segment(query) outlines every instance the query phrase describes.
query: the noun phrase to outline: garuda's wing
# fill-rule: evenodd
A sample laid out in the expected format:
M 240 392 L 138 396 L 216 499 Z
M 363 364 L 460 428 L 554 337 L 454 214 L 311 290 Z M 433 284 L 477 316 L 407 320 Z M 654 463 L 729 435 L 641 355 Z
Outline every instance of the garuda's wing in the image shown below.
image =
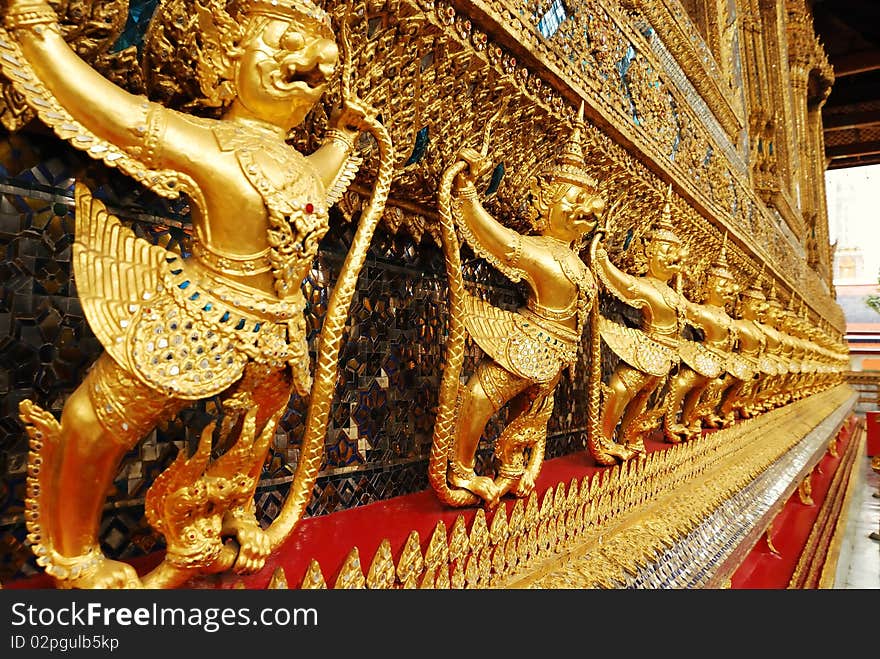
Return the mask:
M 100 200 L 94 199 L 85 184 L 77 183 L 75 187 L 76 209 L 76 237 L 73 247 L 74 271 L 79 298 L 90 327 L 107 351 L 119 364 L 126 365 L 128 361 L 127 343 L 123 338 L 141 306 L 149 307 L 160 290 L 162 281 L 168 269 L 167 257 L 173 256 L 166 250 L 138 237 L 109 212 Z
M 235 308 L 224 303 L 222 296 L 191 273 L 184 260 L 173 253 L 138 237 L 93 196 L 86 186 L 78 183 L 75 188 L 76 202 L 76 239 L 73 246 L 74 271 L 79 297 L 90 326 L 109 355 L 127 371 L 136 375 L 144 384 L 169 396 L 192 400 L 216 395 L 239 378 L 248 359 L 247 352 L 259 342 L 279 341 L 278 332 L 286 331 L 279 323 L 258 323 L 231 315 Z
M 139 158 L 137 154 L 125 151 L 113 144 L 96 136 L 72 116 L 58 101 L 37 76 L 22 54 L 17 43 L 5 29 L 0 28 L 0 68 L 14 89 L 37 115 L 47 125 L 61 138 L 93 158 L 122 171 L 146 187 L 165 198 L 177 198 L 181 192 L 186 192 L 197 205 L 202 205 L 201 194 L 197 186 L 191 178 L 177 171 L 149 169 Z

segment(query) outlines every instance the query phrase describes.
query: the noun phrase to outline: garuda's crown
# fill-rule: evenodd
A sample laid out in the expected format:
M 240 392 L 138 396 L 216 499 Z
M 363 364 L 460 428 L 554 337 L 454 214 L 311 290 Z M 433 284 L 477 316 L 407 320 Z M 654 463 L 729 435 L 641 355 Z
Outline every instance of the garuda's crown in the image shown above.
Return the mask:
M 673 244 L 680 245 L 682 241 L 675 232 L 671 219 L 671 208 L 672 188 L 671 183 L 667 190 L 667 196 L 659 220 L 655 222 L 650 233 L 651 240 L 667 242 Z
M 715 261 L 711 265 L 708 271 L 710 275 L 721 278 L 725 278 L 730 280 L 734 280 L 734 275 L 730 270 L 726 255 L 727 247 L 727 233 L 725 233 L 722 246 L 719 254 Z
M 763 291 L 761 283 L 763 276 L 763 272 L 764 268 L 762 263 L 761 271 L 756 279 L 755 278 L 747 289 L 741 293 L 741 297 L 746 297 L 762 301 L 766 301 L 767 298 Z
M 584 116 L 584 105 L 582 101 L 572 132 L 555 164 L 542 172 L 544 178 L 550 183 L 568 183 L 586 189 L 595 190 L 597 186 L 596 179 L 589 174 L 584 166 L 584 156 L 582 142 L 582 134 L 585 129 Z
M 248 15 L 258 14 L 281 19 L 293 19 L 306 24 L 311 24 L 319 28 L 324 36 L 333 36 L 330 15 L 310 0 L 243 0 L 241 4 L 244 13 Z

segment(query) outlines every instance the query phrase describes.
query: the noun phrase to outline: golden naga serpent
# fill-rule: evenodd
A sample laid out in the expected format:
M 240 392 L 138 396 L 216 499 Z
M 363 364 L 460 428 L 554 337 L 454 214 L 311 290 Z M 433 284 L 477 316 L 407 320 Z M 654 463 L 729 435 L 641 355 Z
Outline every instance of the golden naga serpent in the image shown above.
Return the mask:
M 602 454 L 600 418 L 602 399 L 601 383 L 602 379 L 601 354 L 601 340 L 599 328 L 599 315 L 598 292 L 596 297 L 593 301 L 589 316 L 589 325 L 590 337 L 588 357 L 590 361 L 588 380 L 587 431 L 588 449 L 593 456 Z M 597 228 L 593 237 L 589 252 L 590 258 L 590 268 L 594 269 L 594 255 L 601 235 L 605 232 L 606 228 Z
M 467 490 L 449 487 L 447 476 L 448 458 L 457 422 L 456 414 L 460 372 L 463 364 L 466 330 L 463 318 L 463 300 L 465 293 L 461 266 L 460 247 L 451 206 L 452 197 L 451 190 L 454 178 L 469 165 L 460 159 L 443 172 L 438 193 L 442 245 L 449 290 L 448 297 L 449 302 L 447 332 L 442 378 L 438 398 L 438 411 L 436 416 L 428 469 L 429 483 L 443 502 L 456 507 L 474 505 L 480 501 L 478 497 Z M 481 154 L 486 157 L 492 126 L 506 109 L 506 102 L 487 122 L 484 128 Z
M 375 230 L 382 216 L 393 178 L 394 148 L 388 131 L 375 117 L 375 111 L 361 119 L 358 128 L 368 132 L 375 138 L 379 150 L 377 176 L 367 207 L 363 213 L 329 300 L 327 311 L 323 322 L 300 457 L 290 489 L 279 514 L 266 530 L 272 551 L 276 551 L 289 537 L 299 522 L 312 493 L 323 458 L 323 450 L 331 403 L 335 393 L 339 352 L 344 335 L 345 325 L 359 275 Z M 164 561 L 141 580 L 146 588 L 170 588 L 180 585 L 192 576 L 192 572 Z M 348 13 L 347 9 L 340 29 L 340 40 L 344 56 L 342 79 L 342 96 L 344 102 L 354 99 L 349 85 L 352 69 L 350 43 L 348 33 Z M 229 540 L 216 560 L 203 573 L 218 573 L 232 569 L 240 551 L 237 542 Z
M 376 182 L 366 209 L 363 213 L 330 298 L 326 315 L 323 323 L 300 458 L 290 492 L 279 514 L 267 530 L 273 551 L 283 544 L 299 521 L 310 498 L 321 463 L 331 403 L 335 393 L 339 354 L 348 314 L 358 278 L 375 230 L 382 216 L 393 178 L 394 153 L 392 141 L 386 128 L 373 116 L 364 117 L 359 128 L 370 133 L 378 144 L 379 158 Z M 340 33 L 340 39 L 345 56 L 342 80 L 343 99 L 350 99 L 351 48 L 348 36 L 348 6 Z

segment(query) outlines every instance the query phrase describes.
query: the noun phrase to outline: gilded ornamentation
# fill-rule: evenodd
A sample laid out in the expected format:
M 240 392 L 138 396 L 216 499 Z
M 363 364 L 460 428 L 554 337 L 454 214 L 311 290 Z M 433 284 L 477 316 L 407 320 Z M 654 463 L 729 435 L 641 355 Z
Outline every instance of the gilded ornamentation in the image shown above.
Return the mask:
M 646 241 L 647 274 L 638 278 L 614 266 L 604 248 L 597 248 L 591 258 L 592 267 L 606 290 L 623 302 L 641 311 L 642 326 L 637 330 L 597 316 L 595 344 L 599 336 L 620 360 L 609 381 L 599 423 L 589 438 L 589 450 L 599 464 L 612 465 L 619 461 L 625 461 L 644 452 L 644 429 L 639 422 L 647 407 L 649 398 L 680 359 L 681 333 L 685 316 L 686 299 L 670 283 L 677 275 L 687 251 L 671 225 L 671 204 L 668 198 Z M 598 376 L 595 365 L 599 359 L 598 350 L 592 353 L 594 377 Z
M 432 486 L 444 502 L 454 505 L 471 505 L 477 496 L 493 508 L 508 491 L 522 498 L 531 494 L 543 460 L 546 426 L 553 407 L 553 393 L 562 371 L 575 363 L 579 343 L 596 291 L 594 280 L 577 253 L 580 245 L 593 230 L 606 202 L 597 193 L 595 180 L 585 171 L 581 135 L 584 128 L 580 117 L 557 163 L 541 172 L 532 184 L 529 196 L 536 235 L 523 235 L 504 226 L 488 213 L 478 198 L 473 181 L 491 168 L 488 154 L 488 125 L 482 153 L 463 148 L 458 162 L 445 171 L 440 193 L 447 275 L 450 283 L 450 316 L 444 373 L 429 470 Z M 529 292 L 525 306 L 513 313 L 492 306 L 463 290 L 456 226 L 471 248 L 512 280 L 525 282 Z M 497 476 L 477 475 L 474 470 L 476 452 L 484 427 L 491 416 L 508 403 L 514 415 L 496 442 Z M 465 330 L 486 354 L 464 387 L 459 386 Z M 453 182 L 455 186 L 455 204 L 450 204 Z
M 766 354 L 767 338 L 758 323 L 758 318 L 762 316 L 766 309 L 766 297 L 761 287 L 759 276 L 748 288 L 740 293 L 734 324 L 736 331 L 736 340 L 735 351 L 748 367 L 740 373 L 730 375 L 729 382 L 720 393 L 719 413 L 725 426 L 732 424 L 737 417 L 748 418 L 754 415 L 757 411 L 751 403 L 755 390 L 762 375 L 775 372 L 775 367 L 770 357 Z
M 384 539 L 377 550 L 366 576 L 366 587 L 372 589 L 388 589 L 394 584 L 395 576 L 395 568 L 391 551 L 391 543 L 386 539 Z
M 422 588 L 445 587 L 441 574 L 455 569 L 452 563 L 464 563 L 465 588 L 619 588 L 648 568 L 662 572 L 664 552 L 677 547 L 705 518 L 798 444 L 806 433 L 853 395 L 846 387 L 837 387 L 816 396 L 744 421 L 706 436 L 703 441 L 669 445 L 668 449 L 649 453 L 643 459 L 624 463 L 568 484 L 561 482 L 544 492 L 539 512 L 537 498 L 533 492 L 526 504 L 523 529 L 515 529 L 514 512 L 502 521 L 488 520 L 495 533 L 488 531 L 483 508 L 478 509 L 471 523 L 469 538 L 485 538 L 487 544 L 470 547 L 464 556 L 427 566 L 416 575 Z M 584 524 L 579 533 L 562 535 L 551 546 L 546 528 L 559 526 L 565 519 L 571 499 L 587 506 Z M 519 548 L 516 562 L 511 561 L 511 540 L 534 537 L 543 533 L 540 549 L 532 550 L 524 562 Z M 691 560 L 702 567 L 709 557 L 694 555 Z M 720 571 L 714 578 L 724 581 L 730 575 Z M 635 493 L 644 493 L 648 499 L 642 503 Z M 503 514 L 504 506 L 497 507 L 493 515 Z
M 814 501 L 812 497 L 812 472 L 804 478 L 798 486 L 798 496 L 801 503 L 807 506 L 811 506 L 814 505 Z
M 335 580 L 339 587 L 468 587 L 504 584 L 525 566 L 570 551 L 577 539 L 613 525 L 710 469 L 702 441 L 643 456 L 644 440 L 666 410 L 673 409 L 670 427 L 749 422 L 753 432 L 765 431 L 801 398 L 832 390 L 847 362 L 842 316 L 829 293 L 827 240 L 817 113 L 833 79 L 801 0 L 773 4 L 747 0 L 716 8 L 703 44 L 674 0 L 567 0 L 558 27 L 538 23 L 552 3 L 534 0 L 467 0 L 463 3 L 328 1 L 341 29 L 337 46 L 326 14 L 291 0 L 273 3 L 170 0 L 160 3 L 137 59 L 134 48 L 108 53 L 124 22 L 124 3 L 111 0 L 62 4 L 15 0 L 3 17 L 0 51 L 5 76 L 0 119 L 9 130 L 38 115 L 61 139 L 167 198 L 184 193 L 192 200 L 195 237 L 192 259 L 149 246 L 127 229 L 82 184 L 77 184 L 76 275 L 86 315 L 106 350 L 58 419 L 30 403 L 21 408 L 34 456 L 28 487 L 29 534 L 41 564 L 63 585 L 174 586 L 194 571 L 253 571 L 298 523 L 318 473 L 348 301 L 375 224 L 436 243 L 446 251 L 452 314 L 430 479 L 442 499 L 457 506 L 486 502 L 471 525 L 436 526 L 425 556 L 412 535 L 396 569 L 384 542 L 364 576 L 356 552 Z M 207 427 L 194 455 L 182 454 L 146 496 L 150 518 L 170 546 L 164 567 L 139 579 L 95 549 L 95 524 L 104 491 L 64 499 L 54 489 L 60 461 L 92 431 L 101 439 L 89 457 L 107 483 L 116 460 L 156 424 L 191 402 L 221 395 L 224 423 Z M 580 237 L 558 244 L 547 236 L 553 206 L 528 203 L 551 188 L 528 184 L 563 144 L 573 121 L 589 160 L 571 168 L 595 195 L 593 212 L 608 198 L 606 240 L 594 243 L 589 272 L 579 260 Z M 557 384 L 585 348 L 588 373 L 570 379 L 586 399 L 589 450 L 605 468 L 596 477 L 546 492 L 539 505 L 535 492 Z M 687 505 L 667 499 L 669 518 L 633 527 L 591 552 L 595 582 L 609 588 L 638 571 L 729 490 L 708 485 Z M 264 531 L 255 522 L 251 501 L 267 443 L 291 393 L 311 394 L 307 429 L 290 497 L 277 523 Z M 312 385 L 300 288 L 335 205 L 358 232 L 327 314 Z M 723 231 L 731 237 L 723 252 L 729 282 L 758 284 L 743 293 L 736 319 L 724 316 L 719 294 L 696 305 L 708 257 L 696 261 L 684 282 L 671 274 L 684 259 L 676 245 L 702 252 L 715 248 Z M 511 281 L 528 286 L 527 304 L 512 314 L 462 289 L 459 239 Z M 512 417 L 494 448 L 495 473 L 477 476 L 473 456 L 488 415 L 506 404 Z M 257 123 L 247 100 L 268 88 L 285 93 L 298 88 L 295 117 Z M 642 312 L 640 330 L 599 315 L 594 277 L 614 299 Z M 543 259 L 565 302 L 550 305 L 526 265 Z M 686 382 L 663 401 L 654 395 L 694 365 L 707 371 L 719 362 L 724 376 Z M 485 355 L 467 386 L 458 382 L 466 333 Z M 677 209 L 673 236 L 648 225 L 670 180 L 664 213 Z M 493 156 L 462 148 L 489 120 L 494 136 Z M 240 62 L 282 53 L 277 72 L 251 77 Z M 473 224 L 485 214 L 507 233 L 500 251 Z M 725 483 L 761 469 L 760 459 L 748 457 Z M 719 432 L 713 447 L 745 437 L 738 424 Z M 522 497 L 508 514 L 492 508 L 507 491 Z M 687 342 L 680 332 L 688 323 L 701 329 L 701 341 Z M 744 65 L 745 106 L 740 108 L 736 63 Z M 472 393 L 479 388 L 489 403 L 474 415 Z M 327 587 L 318 567 L 302 587 Z M 667 277 L 653 265 L 665 240 Z M 207 459 L 211 441 L 230 448 L 214 461 Z M 678 422 L 679 400 L 692 394 L 692 405 Z M 196 512 L 192 521 L 175 513 L 182 501 Z M 229 190 L 239 190 L 240 205 L 228 209 Z M 335 67 L 337 47 L 344 48 L 347 66 Z M 764 274 L 773 291 L 762 304 Z M 573 118 L 580 101 L 587 117 Z
M 671 381 L 665 402 L 664 433 L 669 441 L 677 442 L 699 436 L 704 424 L 710 426 L 720 425 L 721 419 L 715 412 L 724 377 L 747 376 L 748 364 L 739 359 L 733 350 L 736 339 L 735 324 L 725 309 L 736 292 L 736 285 L 726 259 L 726 240 L 717 258 L 708 270 L 706 284 L 706 299 L 699 305 L 685 298 L 684 307 L 686 322 L 701 331 L 703 338 L 699 343 L 682 342 L 678 350 L 682 361 L 675 376 Z M 707 418 L 701 418 L 701 395 L 710 398 L 705 414 Z
M 366 579 L 363 573 L 358 548 L 354 546 L 342 564 L 334 584 L 334 589 L 351 589 L 355 590 L 360 589 L 365 589 L 367 586 Z
M 300 124 L 325 91 L 339 58 L 328 15 L 307 0 L 266 3 L 256 0 L 229 9 L 209 3 L 198 16 L 204 21 L 201 83 L 219 82 L 219 119 L 206 119 L 179 113 L 114 86 L 79 58 L 65 41 L 52 8 L 39 0 L 19 0 L 7 4 L 0 36 L 4 75 L 37 115 L 63 140 L 168 198 L 185 192 L 193 202 L 194 257 L 184 260 L 136 237 L 82 185 L 77 184 L 75 263 L 78 289 L 89 323 L 106 350 L 52 426 L 43 410 L 25 400 L 20 416 L 32 434 L 52 427 L 46 443 L 34 446 L 29 500 L 31 544 L 59 585 L 70 587 L 132 587 L 142 583 L 129 565 L 105 559 L 95 544 L 101 505 L 121 457 L 151 429 L 190 401 L 220 394 L 230 416 L 223 430 L 240 435 L 230 452 L 206 466 L 211 430 L 207 429 L 194 457 L 181 456 L 147 496 L 148 516 L 169 541 L 169 557 L 142 581 L 150 587 L 174 586 L 187 579 L 191 570 L 255 572 L 296 525 L 318 470 L 322 435 L 335 380 L 336 358 L 352 288 L 390 185 L 391 142 L 372 110 L 350 93 L 350 66 L 343 67 L 341 108 L 334 113 L 322 147 L 307 157 L 285 143 L 288 131 Z M 380 148 L 380 171 L 373 197 L 363 214 L 347 265 L 330 305 L 313 387 L 305 340 L 304 301 L 299 286 L 327 229 L 328 207 L 338 199 L 358 169 L 354 141 L 361 131 L 370 131 Z M 311 415 L 298 475 L 284 510 L 270 529 L 263 530 L 253 517 L 253 495 L 271 435 L 292 391 L 311 395 Z M 84 468 L 94 475 L 87 488 L 79 480 Z M 231 487 L 221 496 L 213 484 L 227 481 Z
M 314 589 L 316 590 L 327 589 L 327 585 L 319 564 L 316 560 L 312 559 L 301 584 L 301 589 Z

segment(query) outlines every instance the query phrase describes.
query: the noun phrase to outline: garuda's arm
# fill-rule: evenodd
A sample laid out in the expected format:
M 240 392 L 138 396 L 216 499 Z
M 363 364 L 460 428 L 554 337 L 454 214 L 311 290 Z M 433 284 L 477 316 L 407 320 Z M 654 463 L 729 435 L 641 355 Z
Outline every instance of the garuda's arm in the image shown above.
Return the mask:
M 477 255 L 485 259 L 512 281 L 518 282 L 524 279 L 530 282 L 532 278 L 521 262 L 523 239 L 520 234 L 504 226 L 485 210 L 478 198 L 477 192 L 473 182 L 468 181 L 456 188 L 456 196 L 453 206 L 456 222 L 463 238 L 467 242 Z
M 173 113 L 141 96 L 133 95 L 114 85 L 77 56 L 62 37 L 55 13 L 49 5 L 39 0 L 11 0 L 7 6 L 0 32 L 0 67 L 15 89 L 57 135 L 90 156 L 124 172 L 162 196 L 176 198 L 182 190 L 192 193 L 196 187 L 185 175 L 159 166 L 158 147 L 150 137 L 161 135 Z
M 337 124 L 332 126 L 326 131 L 324 140 L 320 148 L 307 157 L 324 183 L 326 191 L 326 199 L 328 207 L 336 203 L 342 196 L 355 177 L 363 160 L 357 152 L 355 141 L 360 132 Z
M 618 299 L 630 306 L 640 308 L 647 306 L 648 301 L 643 289 L 643 284 L 638 277 L 633 276 L 619 269 L 611 262 L 605 249 L 600 247 L 595 250 L 591 263 L 595 272 L 605 288 Z

